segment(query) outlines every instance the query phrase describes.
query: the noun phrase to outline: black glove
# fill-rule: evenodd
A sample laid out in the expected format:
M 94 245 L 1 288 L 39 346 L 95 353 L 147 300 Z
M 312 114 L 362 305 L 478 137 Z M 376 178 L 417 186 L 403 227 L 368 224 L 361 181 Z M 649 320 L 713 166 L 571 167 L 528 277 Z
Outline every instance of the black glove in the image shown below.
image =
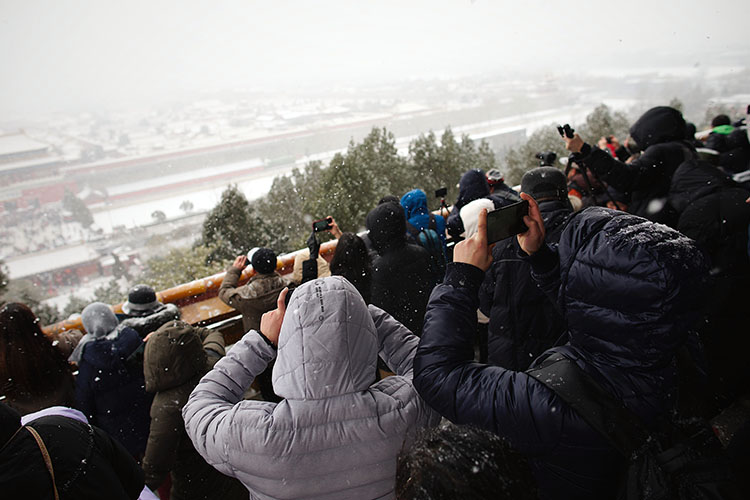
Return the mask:
M 740 119 L 732 124 L 735 128 L 738 128 L 744 126 L 746 122 L 746 120 L 744 117 Z M 750 110 L 750 105 L 749 108 Z
M 307 246 L 310 252 L 310 258 L 315 261 L 319 255 L 320 243 L 316 237 L 315 232 L 312 232 L 311 236 L 307 239 Z

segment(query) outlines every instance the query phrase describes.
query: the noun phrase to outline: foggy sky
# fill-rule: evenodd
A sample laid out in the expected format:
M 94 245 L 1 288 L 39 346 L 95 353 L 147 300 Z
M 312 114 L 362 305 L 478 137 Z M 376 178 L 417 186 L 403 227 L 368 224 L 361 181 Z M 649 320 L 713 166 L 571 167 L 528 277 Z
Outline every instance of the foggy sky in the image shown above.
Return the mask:
M 749 1 L 741 0 L 667 2 L 636 0 L 621 2 L 583 1 L 442 1 L 362 1 L 350 0 L 316 1 L 250 0 L 112 1 L 0 0 L 0 123 L 5 118 L 31 118 L 51 112 L 129 106 L 197 92 L 239 89 L 283 89 L 289 93 L 312 84 L 345 85 L 389 80 L 459 76 L 518 70 L 538 71 L 540 76 L 553 71 L 584 69 L 598 66 L 627 68 L 662 65 L 666 54 L 683 64 L 693 64 L 710 54 L 720 54 L 722 63 L 747 67 L 750 56 Z

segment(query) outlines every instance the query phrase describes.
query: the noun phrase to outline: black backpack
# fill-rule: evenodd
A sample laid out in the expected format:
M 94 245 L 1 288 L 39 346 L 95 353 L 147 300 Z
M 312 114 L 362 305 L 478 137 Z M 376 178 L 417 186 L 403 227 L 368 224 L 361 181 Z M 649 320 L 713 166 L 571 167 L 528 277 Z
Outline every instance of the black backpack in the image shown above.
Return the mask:
M 742 498 L 736 485 L 730 467 L 730 462 L 710 426 L 701 418 L 675 418 L 658 422 L 655 430 L 647 430 L 641 419 L 605 390 L 571 360 L 558 352 L 548 357 L 539 367 L 528 370 L 529 374 L 558 395 L 594 429 L 607 438 L 626 459 L 626 464 L 616 498 L 622 500 L 733 500 Z
M 446 259 L 444 249 L 437 230 L 436 220 L 434 214 L 429 214 L 429 225 L 424 229 L 420 230 L 407 222 L 407 230 L 414 242 L 427 250 L 430 255 L 431 267 L 441 282 L 446 269 Z

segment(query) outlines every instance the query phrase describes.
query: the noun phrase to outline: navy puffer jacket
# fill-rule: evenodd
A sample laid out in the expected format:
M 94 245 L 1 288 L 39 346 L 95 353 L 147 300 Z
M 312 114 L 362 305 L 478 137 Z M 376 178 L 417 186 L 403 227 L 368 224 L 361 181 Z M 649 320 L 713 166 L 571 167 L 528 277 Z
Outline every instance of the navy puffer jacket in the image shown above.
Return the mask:
M 87 417 L 91 423 L 101 428 L 118 441 L 134 456 L 138 457 L 144 453 L 149 432 L 150 420 L 149 411 L 154 396 L 145 391 L 142 357 L 136 351 L 144 345 L 141 336 L 131 327 L 124 327 L 115 339 L 103 338 L 89 343 L 85 346 L 79 365 L 79 371 L 76 381 L 76 398 L 78 407 Z
M 568 324 L 570 343 L 546 351 L 532 367 L 552 352 L 562 352 L 648 423 L 674 406 L 676 383 L 675 350 L 685 341 L 689 327 L 700 309 L 701 291 L 707 275 L 706 260 L 693 242 L 678 232 L 635 216 L 594 206 L 572 217 L 561 236 L 557 253 L 546 246 L 531 259 L 534 277 L 543 289 L 555 298 Z M 421 341 L 415 361 L 415 387 L 430 405 L 455 423 L 476 425 L 502 435 L 530 459 L 543 498 L 599 499 L 613 497 L 621 460 L 616 451 L 557 395 L 525 373 L 473 362 L 472 341 L 476 325 L 477 292 L 485 273 L 472 265 L 456 263 L 450 265 L 444 283 L 435 288 L 430 299 Z
M 552 346 L 564 332 L 564 322 L 555 305 L 537 286 L 531 275 L 530 263 L 518 255 L 519 247 L 516 238 L 509 238 L 496 244 L 493 250 L 493 262 L 491 268 L 487 271 L 479 294 L 481 311 L 490 318 L 488 330 L 488 363 L 514 370 L 526 370 L 537 356 Z M 565 224 L 572 213 L 569 203 L 556 200 L 549 200 L 538 203 L 543 219 L 548 243 L 557 243 Z

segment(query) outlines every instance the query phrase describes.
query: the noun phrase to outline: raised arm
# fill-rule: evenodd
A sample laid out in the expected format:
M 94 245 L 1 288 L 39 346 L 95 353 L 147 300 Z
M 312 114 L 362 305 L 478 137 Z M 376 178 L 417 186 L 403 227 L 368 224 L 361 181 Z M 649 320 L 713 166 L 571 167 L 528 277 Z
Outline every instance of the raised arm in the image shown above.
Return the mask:
M 398 375 L 405 376 L 411 378 L 414 358 L 419 341 L 417 337 L 403 325 L 386 312 L 374 305 L 369 305 L 368 308 L 378 333 L 379 354 L 388 366 Z
M 226 475 L 235 476 L 232 467 L 228 464 L 230 450 L 235 450 L 242 445 L 237 440 L 237 429 L 247 428 L 256 430 L 269 425 L 271 418 L 270 414 L 274 404 L 265 402 L 244 401 L 242 412 L 233 412 L 234 408 L 242 399 L 244 393 L 257 375 L 261 373 L 276 355 L 276 349 L 267 343 L 256 331 L 251 330 L 232 348 L 228 355 L 219 360 L 211 371 L 203 377 L 190 396 L 182 411 L 186 431 L 198 452 L 207 462 Z
M 237 287 L 243 270 L 247 264 L 247 257 L 243 255 L 239 255 L 235 260 L 232 265 L 227 268 L 224 278 L 219 288 L 218 296 L 226 304 L 236 309 L 237 307 L 237 301 L 239 298 L 239 291 Z

